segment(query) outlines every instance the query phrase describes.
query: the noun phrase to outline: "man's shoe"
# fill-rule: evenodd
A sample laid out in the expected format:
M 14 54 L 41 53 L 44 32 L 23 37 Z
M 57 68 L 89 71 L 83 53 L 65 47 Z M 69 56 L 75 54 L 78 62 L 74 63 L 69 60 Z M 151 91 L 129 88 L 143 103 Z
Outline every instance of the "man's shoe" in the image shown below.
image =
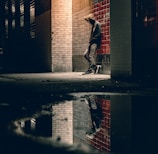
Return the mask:
M 86 134 L 86 137 L 92 140 L 94 138 L 94 134 Z
M 94 129 L 89 129 L 86 133 L 86 137 L 90 138 L 88 139 L 93 139 L 96 132 Z
M 95 72 L 95 74 L 98 74 L 101 67 L 101 65 L 96 65 Z
M 81 75 L 93 74 L 95 73 L 91 70 L 88 70 L 86 71 Z

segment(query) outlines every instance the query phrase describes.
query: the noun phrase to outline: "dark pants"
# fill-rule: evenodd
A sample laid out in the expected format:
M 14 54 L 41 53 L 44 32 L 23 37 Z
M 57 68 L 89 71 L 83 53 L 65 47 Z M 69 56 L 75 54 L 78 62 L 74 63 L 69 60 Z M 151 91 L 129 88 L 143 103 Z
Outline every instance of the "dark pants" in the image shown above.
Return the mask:
M 95 60 L 95 56 L 97 48 L 97 44 L 91 44 L 85 52 L 84 55 L 85 59 L 88 61 L 89 65 L 89 69 L 91 69 L 96 66 Z

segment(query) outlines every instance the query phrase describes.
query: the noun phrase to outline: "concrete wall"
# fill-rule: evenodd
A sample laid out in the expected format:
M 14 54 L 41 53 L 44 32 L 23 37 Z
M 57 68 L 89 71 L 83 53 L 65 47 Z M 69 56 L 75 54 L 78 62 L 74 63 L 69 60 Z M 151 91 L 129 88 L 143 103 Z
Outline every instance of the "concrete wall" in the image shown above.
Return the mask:
M 111 126 L 111 152 L 112 152 L 121 153 L 119 152 L 127 153 L 132 150 L 132 112 L 132 97 L 127 95 L 120 96 L 118 95 L 112 95 L 110 96 L 111 104 L 111 124 L 110 122 Z
M 132 18 L 131 12 L 132 14 L 131 8 L 132 10 L 131 4 L 131 0 L 120 0 L 119 3 L 117 1 L 113 0 L 111 0 L 110 3 L 110 32 L 111 52 L 111 76 L 113 77 L 130 76 L 132 73 L 132 20 L 131 16 Z

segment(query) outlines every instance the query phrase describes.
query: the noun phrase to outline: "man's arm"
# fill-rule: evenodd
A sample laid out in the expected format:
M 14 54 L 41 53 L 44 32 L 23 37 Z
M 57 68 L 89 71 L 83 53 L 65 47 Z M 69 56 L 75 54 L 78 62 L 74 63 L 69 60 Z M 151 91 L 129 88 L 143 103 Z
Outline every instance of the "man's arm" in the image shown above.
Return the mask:
M 90 44 L 94 43 L 98 43 L 100 41 L 101 37 L 101 28 L 100 24 L 97 24 L 94 31 L 92 35 L 92 37 L 90 41 Z

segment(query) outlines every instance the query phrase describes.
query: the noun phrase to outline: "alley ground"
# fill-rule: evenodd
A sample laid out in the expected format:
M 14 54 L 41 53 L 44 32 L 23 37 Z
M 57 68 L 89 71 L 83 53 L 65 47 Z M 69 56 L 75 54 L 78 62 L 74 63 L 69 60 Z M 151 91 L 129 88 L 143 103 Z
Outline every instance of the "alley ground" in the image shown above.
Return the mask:
M 10 135 L 10 131 L 8 131 L 8 125 L 11 121 L 30 117 L 30 115 L 34 118 L 35 113 L 42 114 L 48 113 L 50 104 L 55 104 L 57 102 L 61 104 L 67 100 L 73 100 L 75 95 L 79 100 L 78 106 L 73 108 L 76 117 L 80 117 L 77 115 L 82 115 L 78 122 L 82 122 L 82 116 L 88 112 L 84 110 L 86 104 L 83 100 L 88 93 L 97 95 L 97 92 L 104 96 L 110 96 L 114 94 L 114 99 L 111 99 L 111 107 L 110 111 L 116 111 L 109 114 L 116 115 L 115 118 L 111 117 L 112 120 L 116 118 L 110 128 L 114 128 L 118 124 L 118 129 L 121 124 L 127 126 L 127 121 L 132 123 L 134 121 L 132 133 L 136 142 L 134 151 L 139 151 L 136 153 L 142 153 L 142 149 L 144 154 L 153 153 L 151 152 L 157 153 L 157 146 L 155 141 L 157 140 L 157 128 L 155 124 L 157 120 L 157 97 L 149 97 L 152 96 L 158 96 L 158 86 L 156 78 L 154 80 L 149 78 L 125 79 L 113 79 L 108 75 L 98 74 L 82 75 L 82 72 L 67 72 L 63 73 L 1 73 L 0 76 L 0 123 L 3 124 L 0 128 L 0 149 L 5 150 L 6 154 L 15 153 L 31 153 L 38 153 L 43 153 L 43 150 L 45 153 L 62 153 L 73 154 L 81 153 L 77 151 L 78 149 L 70 147 L 70 148 L 63 146 L 59 147 L 57 142 L 54 143 L 52 149 L 48 148 L 47 144 L 43 146 L 43 141 L 38 143 L 26 138 L 21 138 L 21 136 Z M 102 154 L 99 152 L 91 151 L 90 153 L 84 150 L 82 154 Z M 12 132 L 18 125 L 9 125 Z M 117 120 L 117 115 L 122 115 L 122 119 Z M 142 136 L 144 136 L 147 142 L 140 143 L 143 141 Z M 132 116 L 133 121 L 129 121 L 128 116 Z M 81 109 L 80 107 L 81 103 L 85 105 Z M 134 97 L 137 95 L 140 95 L 144 97 Z M 118 107 L 120 112 L 114 110 Z M 121 151 L 127 146 L 122 146 Z M 73 93 L 73 95 L 66 95 L 69 93 Z M 133 112 L 133 106 L 136 111 L 137 112 Z M 122 143 L 116 139 L 117 143 Z M 125 123 L 123 118 L 127 118 L 125 121 Z M 127 154 L 131 154 L 130 150 Z M 125 111 L 129 108 L 128 112 Z M 82 91 L 84 94 L 82 97 Z M 120 128 L 126 128 L 125 126 Z M 149 108 L 149 103 L 150 105 L 150 111 Z M 126 97 L 119 97 L 124 96 Z M 117 114 L 122 113 L 124 114 Z M 114 150 L 118 149 L 111 149 Z
M 17 91 L 22 92 L 22 91 L 37 92 L 61 92 L 65 93 L 70 92 L 121 92 L 130 93 L 132 92 L 150 94 L 157 94 L 158 92 L 158 86 L 157 81 L 149 78 L 139 78 L 135 80 L 131 79 L 111 79 L 110 75 L 98 74 L 82 75 L 82 72 L 69 72 L 57 73 L 53 73 L 49 72 L 51 73 L 5 73 L 0 74 L 0 81 L 1 93 L 6 92 L 13 92 Z

